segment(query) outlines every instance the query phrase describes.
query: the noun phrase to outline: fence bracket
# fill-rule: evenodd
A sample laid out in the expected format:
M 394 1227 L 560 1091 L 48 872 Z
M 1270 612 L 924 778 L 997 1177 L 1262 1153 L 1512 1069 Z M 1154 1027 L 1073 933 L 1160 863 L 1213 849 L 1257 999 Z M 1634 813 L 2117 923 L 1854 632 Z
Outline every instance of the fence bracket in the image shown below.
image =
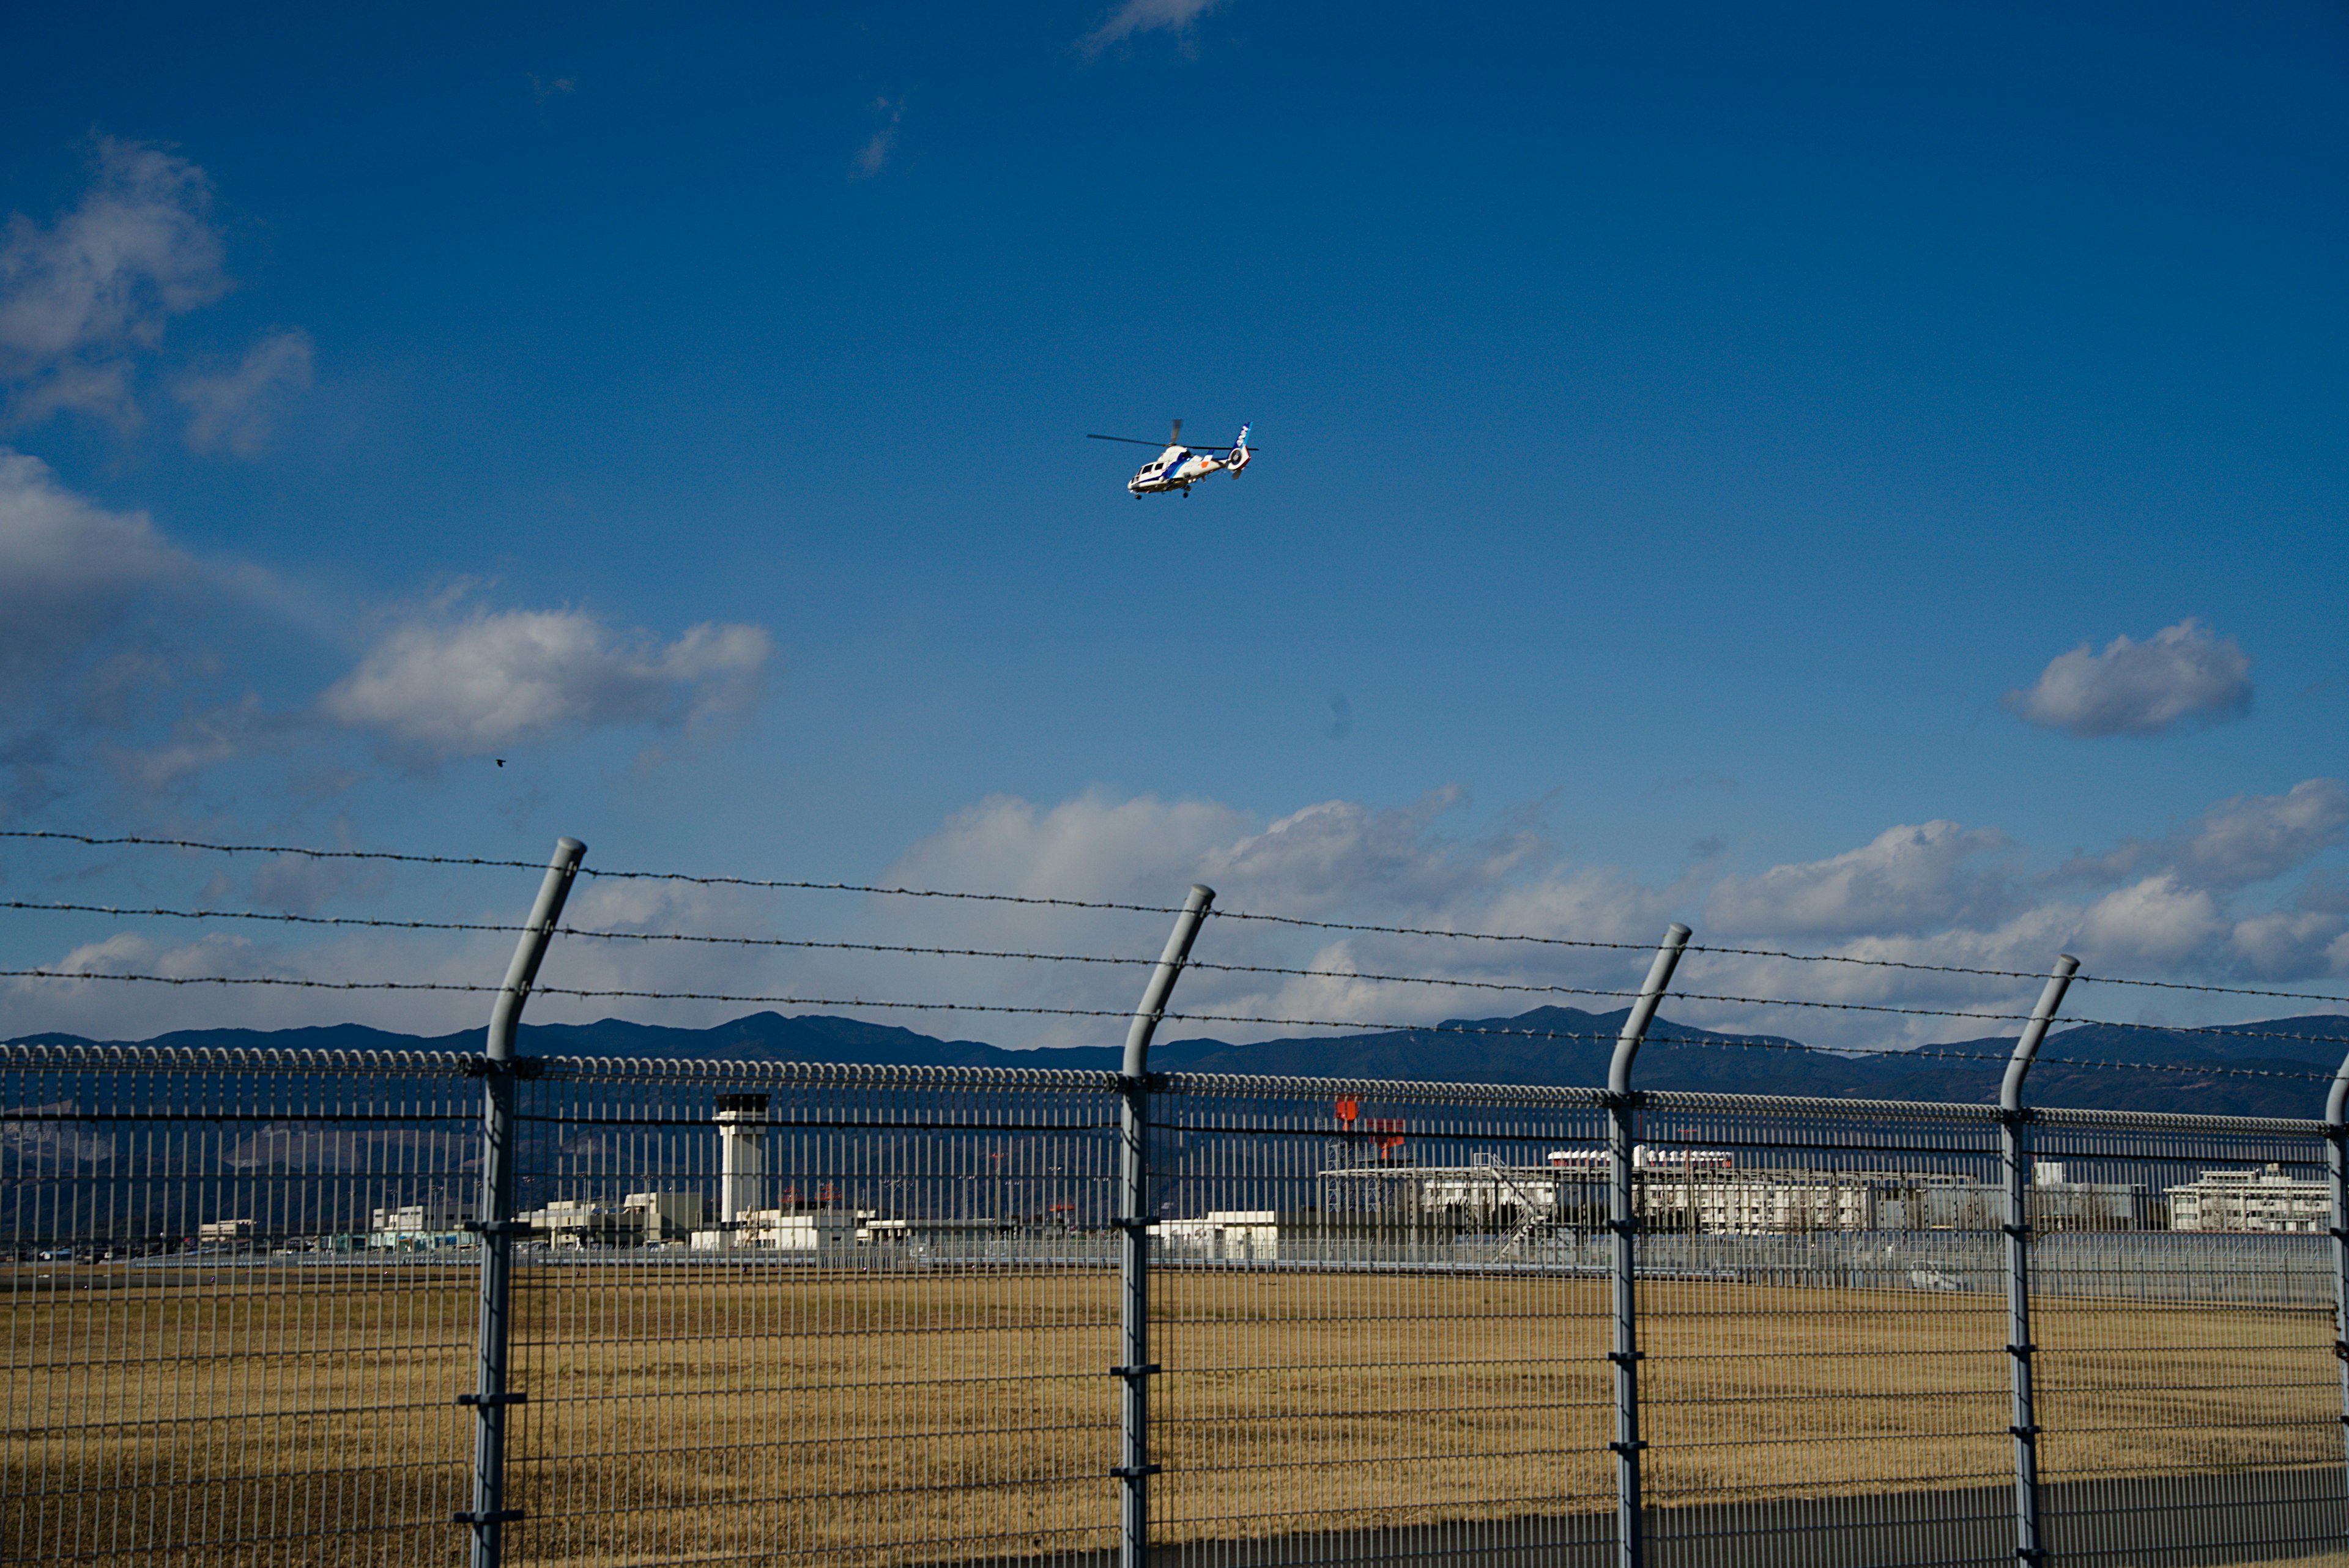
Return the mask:
M 455 1403 L 460 1406 L 476 1407 L 520 1404 L 527 1402 L 529 1396 L 526 1392 L 507 1392 L 500 1394 L 485 1396 L 478 1393 L 462 1393 L 457 1396 Z
M 478 1511 L 457 1511 L 452 1516 L 452 1522 L 479 1526 L 491 1526 L 521 1521 L 526 1516 L 524 1511 L 517 1509 L 501 1509 L 485 1512 Z
M 1108 1374 L 1113 1376 L 1128 1378 L 1154 1376 L 1159 1374 L 1163 1368 L 1157 1364 L 1152 1363 L 1140 1366 L 1115 1366 L 1108 1368 Z
M 503 1060 L 482 1056 L 469 1057 L 463 1066 L 464 1075 L 476 1078 L 504 1075 L 518 1079 L 536 1079 L 543 1075 L 545 1064 L 542 1058 L 512 1058 Z

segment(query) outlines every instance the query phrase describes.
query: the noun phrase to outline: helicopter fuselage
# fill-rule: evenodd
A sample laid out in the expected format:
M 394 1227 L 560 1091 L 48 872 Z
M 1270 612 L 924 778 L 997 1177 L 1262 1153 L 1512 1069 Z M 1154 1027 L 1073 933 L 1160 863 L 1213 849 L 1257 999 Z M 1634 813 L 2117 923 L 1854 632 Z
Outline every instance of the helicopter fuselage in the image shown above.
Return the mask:
M 1217 472 L 1235 472 L 1245 465 L 1245 458 L 1237 461 L 1207 452 L 1194 452 L 1183 445 L 1170 445 L 1153 462 L 1145 465 L 1128 482 L 1127 490 L 1135 496 L 1186 490 L 1194 483 Z

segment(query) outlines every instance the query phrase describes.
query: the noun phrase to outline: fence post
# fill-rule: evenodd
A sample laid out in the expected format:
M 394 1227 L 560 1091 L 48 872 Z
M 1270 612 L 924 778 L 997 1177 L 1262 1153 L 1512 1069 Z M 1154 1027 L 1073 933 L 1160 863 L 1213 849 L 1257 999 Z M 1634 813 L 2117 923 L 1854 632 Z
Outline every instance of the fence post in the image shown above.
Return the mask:
M 459 1397 L 459 1404 L 474 1407 L 477 1417 L 472 1509 L 454 1514 L 455 1521 L 473 1527 L 472 1568 L 497 1568 L 501 1559 L 502 1524 L 522 1518 L 522 1511 L 504 1507 L 505 1411 L 527 1396 L 507 1390 L 510 1283 L 514 1176 L 512 1119 L 515 1082 L 527 1066 L 513 1054 L 520 1017 L 585 848 L 580 840 L 559 839 L 495 1003 L 488 1032 L 484 1079 L 481 1184 L 476 1219 L 466 1227 L 479 1233 L 481 1249 L 476 1389 Z
M 2064 953 L 2058 959 L 2008 1064 L 2001 1086 L 1999 1112 L 2006 1194 L 2003 1231 L 2007 1242 L 2010 1327 L 2007 1349 L 2011 1366 L 2017 1560 L 2032 1566 L 2046 1561 L 2042 1527 L 2033 1380 L 2029 1275 L 2031 1228 L 2028 1222 L 2029 1151 L 2023 1132 L 2032 1116 L 2022 1105 L 2022 1085 L 2079 963 L 2077 958 Z
M 2345 1058 L 2329 1090 L 2324 1116 L 2332 1190 L 2329 1231 L 2333 1242 L 2335 1302 L 2335 1353 L 2343 1382 L 2344 1449 L 2349 1449 L 2349 1058 Z M 2349 1451 L 2344 1451 L 2344 1462 L 2349 1462 Z
M 1215 892 L 1195 884 L 1152 973 L 1129 1028 L 1121 1071 L 1121 1184 L 1118 1223 L 1121 1231 L 1123 1354 L 1121 1365 L 1109 1370 L 1123 1381 L 1122 1460 L 1110 1472 L 1122 1481 L 1120 1568 L 1148 1568 L 1149 1551 L 1147 1480 L 1159 1467 L 1149 1462 L 1147 1379 L 1159 1369 L 1148 1360 L 1148 1252 L 1150 1213 L 1148 1148 L 1148 1047 Z
M 1610 1227 L 1613 1267 L 1613 1341 L 1609 1358 L 1615 1366 L 1616 1439 L 1609 1445 L 1618 1457 L 1618 1568 L 1640 1568 L 1642 1558 L 1640 1454 L 1646 1445 L 1639 1434 L 1636 1303 L 1634 1285 L 1638 1221 L 1634 1195 L 1634 1112 L 1642 1098 L 1630 1088 L 1631 1066 L 1692 933 L 1688 926 L 1671 924 L 1615 1044 L 1603 1101 L 1609 1115 Z

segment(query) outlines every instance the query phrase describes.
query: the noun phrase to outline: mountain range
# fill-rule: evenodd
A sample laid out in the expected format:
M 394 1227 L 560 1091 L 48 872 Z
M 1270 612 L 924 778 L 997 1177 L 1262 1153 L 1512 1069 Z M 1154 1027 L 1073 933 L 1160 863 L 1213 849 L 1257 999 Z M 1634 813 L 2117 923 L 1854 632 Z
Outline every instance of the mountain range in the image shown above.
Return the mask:
M 2322 1116 L 2327 1081 L 2343 1064 L 2349 1015 L 2309 1015 L 2234 1025 L 2210 1033 L 2091 1023 L 2050 1033 L 2026 1096 L 2032 1105 L 2307 1118 Z M 1444 1028 L 1278 1039 L 1240 1045 L 1208 1038 L 1165 1040 L 1152 1050 L 1151 1066 L 1167 1071 L 1508 1084 L 1601 1085 L 1624 1012 L 1546 1007 L 1507 1018 L 1450 1021 Z M 2014 1036 L 1990 1036 L 1934 1045 L 1925 1052 L 1858 1055 L 1809 1047 L 1791 1039 L 1728 1036 L 1659 1019 L 1638 1061 L 1634 1084 L 1643 1089 L 1982 1103 L 1992 1101 Z M 834 1016 L 760 1012 L 701 1030 L 616 1021 L 523 1026 L 519 1045 L 523 1054 L 1116 1069 L 1122 1053 L 1112 1045 L 1015 1050 Z M 168 1033 L 140 1044 L 167 1046 L 481 1051 L 482 1029 L 425 1038 L 351 1024 L 269 1031 L 200 1030 Z M 38 1033 L 7 1044 L 107 1044 L 64 1033 Z M 1463 1029 L 1536 1031 L 1588 1039 L 1444 1032 Z M 2335 1036 L 2328 1041 L 2271 1036 Z

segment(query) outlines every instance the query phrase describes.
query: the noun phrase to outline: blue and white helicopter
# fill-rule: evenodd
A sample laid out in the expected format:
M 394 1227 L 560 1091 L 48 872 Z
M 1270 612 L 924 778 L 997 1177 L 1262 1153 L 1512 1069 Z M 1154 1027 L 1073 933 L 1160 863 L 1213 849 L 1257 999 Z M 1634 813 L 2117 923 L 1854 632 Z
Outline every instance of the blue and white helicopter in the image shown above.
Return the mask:
M 1136 500 L 1149 493 L 1179 492 L 1187 497 L 1190 485 L 1219 471 L 1237 476 L 1253 460 L 1254 452 L 1248 444 L 1249 426 L 1243 424 L 1235 443 L 1228 446 L 1195 446 L 1183 443 L 1181 419 L 1174 420 L 1171 436 L 1157 458 L 1143 466 L 1126 485 Z M 1090 433 L 1086 438 L 1159 447 L 1161 442 Z

